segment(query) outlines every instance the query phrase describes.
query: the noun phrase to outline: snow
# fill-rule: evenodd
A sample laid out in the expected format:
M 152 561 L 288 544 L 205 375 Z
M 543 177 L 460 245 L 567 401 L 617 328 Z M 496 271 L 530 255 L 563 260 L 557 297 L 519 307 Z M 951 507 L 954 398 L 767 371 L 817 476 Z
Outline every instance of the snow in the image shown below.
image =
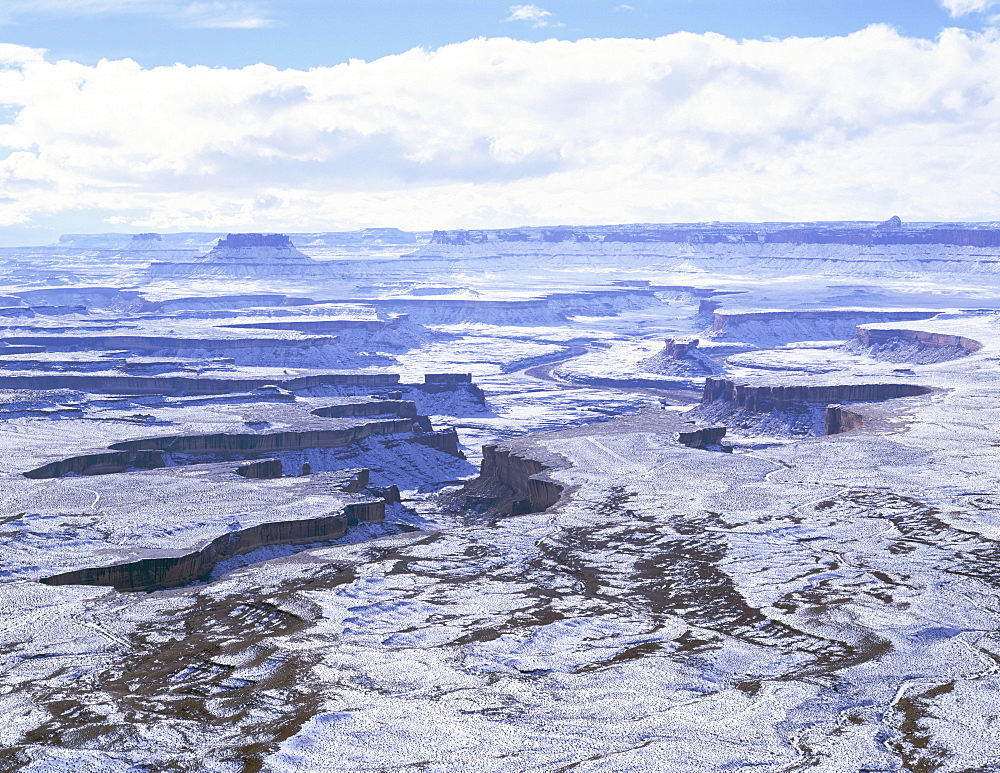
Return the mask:
M 0 374 L 193 375 L 274 380 L 333 371 L 401 374 L 400 387 L 206 395 L 104 395 L 67 389 L 0 393 L 0 661 L 0 760 L 14 770 L 238 770 L 246 759 L 268 771 L 718 771 L 986 770 L 996 762 L 1000 517 L 998 464 L 1000 304 L 993 249 L 930 246 L 486 242 L 473 245 L 332 243 L 318 237 L 301 249 L 322 266 L 308 278 L 279 272 L 239 282 L 198 272 L 150 278 L 147 256 L 85 244 L 0 254 L 0 274 L 17 305 L 84 305 L 86 310 L 6 319 L 0 337 L 55 335 L 79 339 L 73 350 L 4 355 Z M 308 461 L 314 474 L 253 481 L 232 474 L 242 459 L 230 458 L 105 475 L 32 480 L 23 471 L 123 441 L 181 434 L 256 433 L 348 426 L 354 421 L 316 418 L 313 408 L 399 389 L 439 426 L 456 426 L 466 461 L 392 435 L 340 448 L 274 452 L 292 474 Z M 341 470 L 369 468 L 373 483 L 403 491 L 383 523 L 355 525 L 342 539 L 308 545 L 271 545 L 222 563 L 205 583 L 147 594 L 37 583 L 48 573 L 189 549 L 235 527 L 322 515 L 364 498 L 328 485 Z M 748 383 L 809 385 L 901 381 L 934 387 L 931 395 L 847 406 L 866 416 L 860 429 L 822 437 L 822 404 L 769 415 L 701 405 L 701 381 L 710 374 Z M 547 475 L 564 487 L 564 500 L 546 512 L 486 520 L 448 507 L 448 495 L 476 474 L 480 445 L 499 441 L 527 456 L 565 461 Z M 855 325 L 965 335 L 984 347 L 952 359 L 876 356 L 846 344 Z M 782 317 L 712 336 L 698 302 L 708 298 L 727 311 L 855 310 L 845 323 Z M 731 455 L 682 447 L 676 432 L 720 420 L 728 423 Z M 223 342 L 136 352 L 92 343 L 111 334 Z M 466 389 L 430 394 L 410 385 L 435 372 L 470 373 L 487 398 L 484 406 Z M 395 326 L 312 333 L 233 325 L 395 321 Z M 664 338 L 700 339 L 695 359 L 672 360 L 663 354 Z M 877 323 L 877 313 L 916 310 L 934 319 Z M 288 346 L 328 334 L 342 337 L 338 345 Z M 252 337 L 275 346 L 224 346 Z M 177 237 L 176 249 L 192 251 L 192 236 Z

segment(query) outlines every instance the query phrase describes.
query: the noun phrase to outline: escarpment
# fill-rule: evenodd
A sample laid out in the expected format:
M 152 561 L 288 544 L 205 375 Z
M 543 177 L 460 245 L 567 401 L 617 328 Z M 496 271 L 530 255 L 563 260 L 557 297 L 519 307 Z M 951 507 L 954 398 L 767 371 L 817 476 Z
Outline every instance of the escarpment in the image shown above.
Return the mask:
M 336 404 L 312 410 L 313 415 L 325 418 L 365 417 L 383 415 L 395 415 L 400 417 L 413 418 L 417 417 L 417 410 L 414 402 L 401 400 L 370 400 Z
M 116 375 L 58 374 L 36 376 L 0 376 L 0 389 L 27 390 L 71 389 L 86 392 L 143 395 L 220 395 L 253 391 L 269 386 L 294 391 L 326 387 L 351 387 L 380 388 L 396 386 L 401 378 L 396 374 L 334 374 L 324 373 L 287 379 L 240 379 L 206 378 L 177 376 L 151 377 Z
M 547 465 L 522 451 L 518 452 L 510 448 L 496 445 L 483 445 L 483 458 L 478 483 L 493 484 L 498 483 L 508 488 L 512 493 L 511 514 L 518 514 L 543 511 L 556 504 L 563 494 L 564 487 L 547 476 L 547 472 L 557 467 L 553 465 Z
M 127 563 L 76 570 L 42 578 L 40 582 L 50 585 L 81 585 L 110 586 L 121 591 L 147 591 L 184 585 L 207 577 L 219 561 L 263 547 L 275 545 L 294 545 L 339 538 L 346 534 L 351 523 L 357 521 L 378 522 L 384 519 L 385 503 L 382 499 L 349 504 L 339 513 L 315 518 L 267 523 L 226 533 L 194 551 L 141 559 Z
M 4 340 L 13 345 L 27 345 L 44 348 L 39 351 L 65 351 L 122 350 L 138 352 L 190 351 L 223 351 L 233 349 L 256 349 L 272 347 L 298 349 L 319 346 L 329 346 L 338 344 L 340 339 L 336 336 L 308 338 L 188 338 L 157 336 L 102 336 L 98 335 L 68 336 L 7 336 Z
M 132 469 L 162 469 L 165 465 L 161 452 L 153 450 L 143 450 L 141 451 L 121 451 L 90 454 L 72 457 L 50 463 L 24 473 L 25 477 L 33 479 L 56 478 L 71 474 L 88 476 L 119 473 Z
M 792 408 L 804 403 L 874 402 L 903 397 L 919 396 L 933 392 L 932 388 L 913 384 L 897 383 L 840 384 L 822 385 L 754 385 L 737 383 L 727 379 L 707 378 L 701 404 L 706 405 L 719 401 L 727 402 L 751 412 L 765 412 Z
M 255 434 L 251 433 L 165 436 L 112 444 L 111 450 L 134 451 L 163 451 L 179 453 L 254 453 L 284 451 L 295 451 L 310 448 L 329 448 L 345 446 L 374 435 L 385 435 L 412 432 L 415 423 L 409 419 L 381 420 L 341 429 L 318 430 Z
M 983 348 L 980 342 L 964 336 L 910 329 L 894 329 L 872 328 L 857 326 L 855 336 L 862 346 L 873 347 L 889 344 L 897 340 L 914 343 L 927 348 L 954 348 L 969 353 L 977 352 Z
M 925 320 L 936 316 L 937 312 L 929 311 L 878 311 L 858 309 L 839 309 L 835 310 L 760 311 L 742 312 L 714 311 L 712 329 L 715 332 L 727 331 L 750 323 L 764 324 L 786 322 L 802 323 L 806 322 L 845 323 L 849 330 L 864 322 Z M 850 332 L 843 337 L 848 337 Z
M 464 459 L 457 433 L 453 428 L 434 430 L 427 416 L 411 416 L 367 422 L 344 428 L 270 433 L 219 433 L 207 435 L 175 435 L 112 443 L 107 452 L 81 455 L 51 462 L 23 473 L 25 477 L 33 479 L 57 478 L 67 475 L 103 475 L 135 470 L 162 468 L 167 465 L 163 454 L 202 455 L 213 457 L 254 459 L 266 454 L 348 446 L 374 436 L 401 435 L 400 440 L 417 443 L 458 458 Z M 241 467 L 235 471 L 247 478 L 281 477 L 281 462 L 276 460 L 261 460 L 258 464 Z M 403 401 L 392 401 L 408 413 L 414 404 Z M 192 463 L 185 457 L 181 457 L 181 464 Z

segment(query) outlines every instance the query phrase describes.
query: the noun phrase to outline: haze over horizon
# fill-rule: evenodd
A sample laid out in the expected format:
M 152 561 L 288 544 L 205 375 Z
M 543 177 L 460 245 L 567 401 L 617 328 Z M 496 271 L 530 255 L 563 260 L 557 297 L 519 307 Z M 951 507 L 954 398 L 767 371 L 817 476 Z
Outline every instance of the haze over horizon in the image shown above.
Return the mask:
M 476 3 L 372 3 L 49 0 L 6 4 L 0 21 L 0 245 L 49 244 L 62 232 L 219 231 L 328 231 L 388 225 L 411 230 L 632 222 L 880 220 L 895 214 L 913 220 L 996 221 L 1000 191 L 996 183 L 1000 114 L 1000 38 L 996 4 L 990 0 L 847 3 L 821 9 L 780 1 Z

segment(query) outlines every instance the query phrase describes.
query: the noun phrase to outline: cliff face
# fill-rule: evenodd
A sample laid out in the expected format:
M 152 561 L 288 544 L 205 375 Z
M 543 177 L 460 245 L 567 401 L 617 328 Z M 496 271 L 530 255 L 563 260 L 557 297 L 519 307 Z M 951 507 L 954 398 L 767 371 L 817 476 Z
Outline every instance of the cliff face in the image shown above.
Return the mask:
M 466 455 L 459 449 L 459 439 L 455 429 L 451 428 L 437 431 L 427 432 L 416 435 L 412 438 L 413 442 L 426 446 L 455 457 L 464 459 Z
M 839 434 L 860 428 L 864 422 L 864 417 L 859 413 L 850 410 L 839 404 L 827 405 L 824 417 L 824 435 L 831 435 Z
M 327 418 L 362 417 L 384 415 L 395 415 L 401 417 L 414 418 L 418 415 L 415 403 L 401 400 L 374 400 L 362 402 L 345 403 L 323 407 L 313 410 L 312 414 L 320 417 Z
M 413 432 L 415 423 L 413 419 L 394 419 L 367 423 L 343 429 L 320 430 L 263 434 L 228 434 L 168 436 L 116 443 L 109 446 L 112 453 L 89 454 L 52 462 L 24 473 L 25 477 L 36 479 L 56 478 L 67 474 L 92 475 L 118 473 L 130 469 L 151 469 L 165 466 L 161 453 L 208 454 L 225 454 L 239 456 L 253 456 L 282 451 L 295 451 L 313 448 L 333 448 L 346 446 L 374 435 L 385 435 Z M 427 444 L 440 443 L 443 449 L 450 446 L 450 439 L 443 438 L 437 441 L 429 440 Z M 456 435 L 454 439 L 454 456 L 459 454 Z M 270 477 L 255 474 L 245 477 Z
M 856 330 L 856 337 L 863 346 L 879 346 L 889 343 L 894 339 L 899 339 L 929 348 L 957 348 L 969 353 L 973 353 L 982 349 L 982 344 L 975 340 L 962 336 L 916 330 L 867 328 L 859 326 Z
M 84 455 L 70 458 L 51 463 L 24 473 L 25 477 L 35 479 L 57 478 L 68 474 L 87 475 L 98 475 L 119 473 L 131 469 L 150 469 L 163 468 L 165 464 L 160 451 L 125 451 Z
M 226 379 L 178 377 L 96 376 L 73 375 L 18 376 L 0 376 L 0 389 L 27 390 L 73 389 L 80 391 L 113 394 L 172 395 L 182 393 L 186 395 L 217 395 L 253 391 L 271 385 L 292 391 L 310 389 L 326 386 L 383 388 L 397 385 L 401 376 L 395 374 L 324 374 L 281 380 L 247 379 Z
M 801 385 L 754 385 L 738 384 L 727 379 L 707 378 L 701 404 L 709 404 L 720 400 L 752 412 L 764 412 L 787 409 L 803 403 L 869 402 L 927 394 L 933 391 L 931 388 L 912 384 L 888 383 L 828 385 L 805 386 Z
M 853 326 L 860 317 L 869 322 L 923 320 L 936 316 L 936 312 L 881 311 L 845 310 L 808 311 L 730 312 L 714 312 L 712 330 L 718 332 L 733 326 L 748 323 L 763 323 L 781 321 L 837 321 L 844 320 Z
M 691 448 L 704 449 L 710 446 L 715 446 L 720 445 L 727 432 L 727 427 L 709 427 L 690 431 L 678 433 L 678 440 L 681 444 Z
M 337 336 L 309 338 L 221 338 L 217 339 L 197 338 L 183 338 L 152 336 L 89 336 L 11 336 L 3 339 L 11 344 L 43 347 L 38 351 L 92 351 L 96 349 L 111 350 L 148 351 L 168 351 L 201 350 L 213 351 L 235 349 L 284 348 L 306 348 L 314 346 L 330 346 L 340 342 Z
M 479 479 L 495 481 L 509 487 L 514 493 L 516 512 L 539 512 L 544 511 L 558 502 L 563 492 L 563 486 L 542 476 L 550 468 L 534 459 L 494 445 L 484 445 L 483 450 L 483 458 Z
M 283 470 L 281 461 L 276 459 L 268 459 L 250 463 L 237 468 L 236 473 L 248 479 L 273 479 L 282 477 Z
M 391 320 L 301 320 L 278 322 L 261 322 L 228 324 L 221 327 L 240 329 L 279 330 L 307 332 L 317 332 L 351 330 L 362 330 L 368 332 L 375 332 L 397 328 L 401 322 L 407 319 L 408 315 L 402 314 Z
M 383 435 L 412 432 L 414 422 L 409 419 L 381 420 L 343 429 L 318 430 L 259 434 L 223 434 L 180 436 L 168 436 L 111 444 L 111 450 L 134 451 L 165 451 L 181 453 L 254 453 L 278 451 L 292 451 L 310 448 L 331 448 L 345 446 L 374 435 Z
M 352 521 L 378 522 L 384 518 L 384 501 L 348 504 L 341 513 L 318 518 L 262 524 L 220 536 L 198 550 L 178 555 L 140 559 L 129 563 L 71 571 L 44 578 L 40 581 L 49 585 L 85 585 L 110 586 L 121 591 L 145 591 L 184 585 L 207 576 L 218 561 L 265 546 L 281 544 L 300 544 L 337 538 L 345 535 Z

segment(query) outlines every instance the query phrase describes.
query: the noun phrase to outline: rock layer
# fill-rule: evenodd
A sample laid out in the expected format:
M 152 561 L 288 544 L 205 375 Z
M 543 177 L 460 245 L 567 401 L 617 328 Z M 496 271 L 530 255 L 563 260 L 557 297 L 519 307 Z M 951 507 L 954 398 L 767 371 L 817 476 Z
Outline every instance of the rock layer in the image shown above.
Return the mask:
M 484 445 L 479 481 L 494 481 L 504 485 L 511 489 L 515 500 L 513 512 L 541 512 L 556 504 L 563 494 L 564 487 L 544 474 L 553 468 L 525 454 L 505 447 L 494 445 Z
M 923 395 L 932 392 L 933 388 L 912 384 L 886 383 L 813 385 L 755 385 L 739 384 L 727 379 L 707 378 L 701 403 L 706 405 L 718 401 L 723 401 L 752 412 L 765 412 L 786 409 L 805 403 L 872 402 L 895 398 Z
M 42 578 L 41 582 L 50 585 L 86 585 L 109 586 L 121 591 L 146 591 L 183 585 L 206 577 L 219 561 L 265 546 L 283 544 L 291 545 L 338 538 L 345 535 L 352 521 L 380 522 L 384 517 L 385 502 L 380 500 L 347 505 L 341 513 L 315 518 L 262 524 L 222 535 L 196 551 L 158 557 L 152 557 L 121 564 L 77 570 Z
M 863 346 L 879 346 L 889 343 L 895 338 L 929 348 L 946 348 L 953 347 L 964 350 L 969 353 L 974 353 L 982 349 L 982 344 L 975 340 L 964 336 L 908 329 L 893 329 L 871 328 L 859 326 L 856 330 L 856 337 Z

